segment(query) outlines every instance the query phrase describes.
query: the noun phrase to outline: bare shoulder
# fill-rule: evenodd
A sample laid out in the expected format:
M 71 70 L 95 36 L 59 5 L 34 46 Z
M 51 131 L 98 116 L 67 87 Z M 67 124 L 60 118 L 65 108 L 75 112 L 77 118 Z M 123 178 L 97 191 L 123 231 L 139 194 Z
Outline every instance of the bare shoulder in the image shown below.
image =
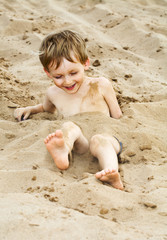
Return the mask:
M 104 77 L 99 77 L 98 79 L 98 83 L 103 95 L 113 95 L 111 96 L 115 95 L 115 92 L 111 81 L 108 79 Z
M 104 90 L 110 88 L 112 88 L 112 84 L 111 83 L 107 78 L 103 77 L 100 77 L 96 78 L 92 78 L 91 81 L 93 83 L 97 83 L 99 87 L 99 88 Z
M 59 96 L 59 92 L 57 87 L 56 86 L 52 86 L 50 87 L 46 90 L 45 101 L 48 102 L 48 101 L 54 105 L 55 105 L 56 98 Z
M 97 82 L 98 84 L 103 85 L 107 85 L 112 83 L 106 78 L 104 77 L 97 77 L 95 78 L 89 78 L 89 81 L 93 83 Z
M 46 92 L 46 96 L 50 99 L 53 95 L 56 95 L 54 94 L 58 92 L 58 88 L 54 87 L 56 86 L 52 86 L 48 88 Z
M 51 86 L 47 89 L 46 93 L 49 94 L 51 94 L 57 92 L 57 88 L 55 86 Z

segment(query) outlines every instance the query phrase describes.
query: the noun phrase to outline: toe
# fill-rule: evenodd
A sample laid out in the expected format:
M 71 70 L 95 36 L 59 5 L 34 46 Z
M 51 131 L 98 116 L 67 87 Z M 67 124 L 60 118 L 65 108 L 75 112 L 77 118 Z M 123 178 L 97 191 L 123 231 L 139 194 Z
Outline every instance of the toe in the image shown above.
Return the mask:
M 106 174 L 110 173 L 110 169 L 106 169 L 104 170 Z
M 63 134 L 61 130 L 56 130 L 56 131 L 55 135 L 60 138 L 63 137 Z
M 101 176 L 105 176 L 106 175 L 106 171 L 104 170 L 101 171 Z
M 101 176 L 101 172 L 98 172 L 95 174 L 96 178 L 100 178 Z
M 46 139 L 46 140 L 48 143 L 50 139 L 49 135 Z

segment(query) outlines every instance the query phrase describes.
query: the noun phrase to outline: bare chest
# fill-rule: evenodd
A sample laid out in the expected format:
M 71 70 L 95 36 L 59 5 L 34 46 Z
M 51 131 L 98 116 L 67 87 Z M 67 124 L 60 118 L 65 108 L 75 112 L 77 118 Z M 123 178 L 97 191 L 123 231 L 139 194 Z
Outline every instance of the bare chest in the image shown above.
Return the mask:
M 54 101 L 53 102 L 56 107 L 56 108 L 60 114 L 61 114 L 65 117 L 85 112 L 101 112 L 109 116 L 109 110 L 107 105 L 102 94 L 98 88 L 96 84 L 90 84 L 90 85 L 86 90 L 81 93 L 83 94 L 65 94 L 54 97 Z

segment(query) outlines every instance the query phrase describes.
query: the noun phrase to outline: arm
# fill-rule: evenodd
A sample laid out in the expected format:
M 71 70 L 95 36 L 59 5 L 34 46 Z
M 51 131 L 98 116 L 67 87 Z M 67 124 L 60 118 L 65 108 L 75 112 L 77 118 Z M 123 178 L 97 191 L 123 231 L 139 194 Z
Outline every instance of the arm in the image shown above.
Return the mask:
M 112 86 L 112 85 L 109 80 L 105 79 L 103 79 L 103 95 L 106 102 L 109 108 L 110 113 L 111 117 L 118 119 L 118 118 L 122 117 L 122 112 L 119 106 L 116 96 L 115 92 Z
M 37 113 L 42 112 L 44 111 L 43 106 L 42 104 L 37 104 L 39 105 L 24 107 L 26 108 L 17 108 L 14 112 L 14 117 L 19 121 L 25 120 L 31 115 L 29 114 L 33 114 Z
M 45 99 L 43 103 L 44 104 L 39 104 L 34 106 L 30 106 L 23 108 L 19 108 L 14 111 L 14 117 L 19 121 L 28 119 L 28 117 L 32 114 L 34 114 L 42 112 L 49 112 L 53 113 L 54 112 L 56 108 L 55 107 L 51 102 L 49 99 L 49 96 L 48 91 L 45 97 Z

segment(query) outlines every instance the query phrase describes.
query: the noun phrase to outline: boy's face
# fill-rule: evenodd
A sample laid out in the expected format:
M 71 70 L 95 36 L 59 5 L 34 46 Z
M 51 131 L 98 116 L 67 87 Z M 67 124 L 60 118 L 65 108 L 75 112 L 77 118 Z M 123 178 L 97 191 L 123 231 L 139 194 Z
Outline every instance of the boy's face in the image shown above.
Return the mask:
M 84 80 L 84 71 L 88 69 L 89 67 L 89 59 L 87 60 L 85 64 L 81 64 L 74 56 L 73 59 L 76 62 L 71 62 L 64 58 L 63 59 L 59 67 L 56 70 L 56 62 L 49 68 L 49 72 L 45 71 L 50 78 L 53 79 L 55 85 L 63 90 L 67 93 L 69 94 L 73 94 L 77 92 L 82 84 Z

